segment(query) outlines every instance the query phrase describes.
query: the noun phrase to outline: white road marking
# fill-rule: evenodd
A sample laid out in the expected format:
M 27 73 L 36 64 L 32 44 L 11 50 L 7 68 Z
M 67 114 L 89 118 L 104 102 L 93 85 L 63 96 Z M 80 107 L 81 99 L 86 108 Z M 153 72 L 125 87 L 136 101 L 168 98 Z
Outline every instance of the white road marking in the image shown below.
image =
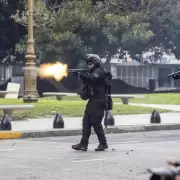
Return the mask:
M 118 142 L 110 142 L 108 143 L 112 145 L 115 144 L 123 144 L 136 143 L 142 143 L 139 141 L 121 141 L 123 142 L 120 141 Z
M 5 152 L 14 151 L 14 149 L 2 149 L 4 150 L 0 150 L 0 152 Z
M 79 163 L 86 162 L 99 161 L 109 160 L 114 159 L 118 159 L 116 158 L 103 158 L 101 159 L 92 159 L 80 160 L 71 161 L 74 163 Z

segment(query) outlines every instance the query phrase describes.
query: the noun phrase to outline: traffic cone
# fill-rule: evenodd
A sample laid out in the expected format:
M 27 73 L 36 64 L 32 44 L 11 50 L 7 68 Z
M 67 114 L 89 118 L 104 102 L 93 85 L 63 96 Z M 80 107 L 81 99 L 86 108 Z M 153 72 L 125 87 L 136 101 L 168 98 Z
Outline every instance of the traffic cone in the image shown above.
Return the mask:
M 104 122 L 104 125 L 107 129 L 108 124 L 110 126 L 113 126 L 115 123 L 115 121 L 111 111 L 109 110 L 110 111 L 106 111 Z
M 1 121 L 0 126 L 0 130 L 6 131 L 10 130 L 11 131 L 12 130 L 11 119 L 6 113 Z
M 53 124 L 53 128 L 64 128 L 64 121 L 62 116 L 60 115 L 62 114 L 57 113 L 54 119 Z
M 156 110 L 154 110 L 151 115 L 151 117 L 150 122 L 153 123 L 161 123 L 161 118 L 159 112 Z

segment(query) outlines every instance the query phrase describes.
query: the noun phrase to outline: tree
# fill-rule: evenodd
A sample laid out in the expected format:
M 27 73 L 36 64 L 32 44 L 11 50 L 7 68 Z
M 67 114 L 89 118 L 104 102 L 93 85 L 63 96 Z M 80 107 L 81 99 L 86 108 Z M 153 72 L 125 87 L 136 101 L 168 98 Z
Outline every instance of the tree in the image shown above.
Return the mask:
M 76 65 L 79 59 L 81 59 L 87 53 L 97 53 L 102 57 L 106 57 L 109 59 L 113 56 L 118 53 L 122 55 L 125 51 L 128 51 L 135 54 L 140 53 L 143 49 L 143 45 L 149 41 L 153 34 L 148 28 L 149 24 L 144 21 L 146 16 L 143 15 L 143 11 L 138 12 L 139 10 L 132 2 L 129 7 L 125 1 L 120 1 L 121 4 L 116 0 L 100 2 L 94 2 L 95 6 L 91 0 L 81 0 L 64 1 L 57 5 L 56 1 L 49 3 L 44 3 L 41 1 L 37 0 L 34 8 L 35 14 L 35 41 L 36 53 L 42 61 L 51 61 L 60 59 L 65 61 L 72 67 Z M 18 12 L 14 17 L 15 21 L 23 24 L 27 21 L 25 14 L 20 15 Z M 25 37 L 17 47 L 17 52 L 25 53 Z
M 24 28 L 24 27 L 19 24 L 15 23 L 10 17 L 12 13 L 15 13 L 18 8 L 21 12 L 21 9 L 23 9 L 23 6 L 20 0 L 15 0 L 17 1 L 11 0 L 1 0 L 0 3 L 0 63 L 12 63 L 12 60 L 10 55 L 15 55 L 15 50 L 14 52 L 15 46 L 19 41 L 22 36 L 23 33 L 25 33 Z
M 92 7 L 90 0 L 78 1 L 71 1 L 63 2 L 56 7 L 56 1 L 53 3 L 46 3 L 46 4 L 41 1 L 35 1 L 34 12 L 35 12 L 34 17 L 35 41 L 36 53 L 39 58 L 43 61 L 50 61 L 63 60 L 67 62 L 71 65 L 77 64 L 77 60 L 87 51 L 86 47 L 83 43 L 79 34 L 78 33 L 80 30 L 92 25 L 92 27 L 95 20 L 94 17 L 90 14 Z M 13 18 L 18 22 L 26 26 L 27 18 L 24 12 L 21 16 L 18 12 Z M 25 36 L 21 43 L 17 45 L 17 51 L 25 54 L 25 41 L 26 37 Z
M 105 30 L 106 33 L 109 38 L 110 43 L 113 44 L 111 53 L 112 55 L 117 53 L 118 52 L 121 58 L 125 51 L 129 53 L 132 57 L 136 56 L 137 54 L 141 54 L 145 49 L 145 45 L 150 41 L 153 36 L 153 32 L 149 29 L 150 24 L 146 21 L 147 13 L 146 14 L 147 9 L 144 1 L 135 0 L 131 0 L 127 1 L 123 0 L 119 1 L 120 0 L 114 0 L 110 1 L 106 0 L 105 2 L 105 6 L 107 9 L 106 19 L 107 21 L 107 26 Z
M 34 13 L 35 24 L 34 25 L 35 48 L 37 57 L 41 62 L 61 60 L 68 63 L 72 68 L 80 61 L 86 53 L 96 53 L 108 59 L 107 64 L 113 56 L 117 54 L 122 57 L 126 51 L 133 57 L 140 60 L 142 53 L 149 51 L 155 51 L 154 58 L 156 59 L 161 58 L 161 46 L 167 52 L 175 53 L 176 57 L 180 58 L 180 44 L 178 40 L 180 36 L 180 24 L 179 15 L 180 2 L 177 0 L 121 0 L 80 0 L 69 0 L 65 1 L 61 0 L 35 0 Z M 27 27 L 27 18 L 26 16 L 27 4 L 20 1 L 8 0 L 5 5 L 5 0 L 0 7 L 0 13 L 3 12 L 4 16 L 6 20 L 4 25 L 0 27 L 11 27 L 11 31 L 1 31 L 0 36 L 5 42 L 1 49 L 3 53 L 0 53 L 3 57 L 8 54 L 7 50 L 12 49 L 13 53 L 24 55 L 26 54 L 26 43 L 27 37 L 23 35 L 27 33 L 23 30 Z M 6 4 L 13 7 L 11 11 L 6 7 Z M 8 19 L 13 12 L 13 19 Z M 16 36 L 12 36 L 12 32 L 16 32 Z M 19 40 L 22 35 L 24 36 L 18 44 Z M 5 15 L 6 10 L 8 9 L 7 17 Z M 14 51 L 15 43 L 16 45 L 16 51 Z
M 180 6 L 180 1 L 176 0 L 170 0 L 172 1 L 164 0 L 155 1 L 157 0 L 151 0 L 151 4 L 150 2 L 149 7 L 150 10 L 148 14 L 148 21 L 149 21 L 151 25 L 151 29 L 154 33 L 155 35 L 151 42 L 150 41 L 149 47 L 153 47 L 158 46 L 158 47 L 162 46 L 164 47 L 164 51 L 168 53 L 174 53 L 176 57 L 176 58 L 180 59 L 180 44 L 179 40 L 180 36 L 180 18 L 179 20 L 180 14 L 180 10 L 179 12 Z

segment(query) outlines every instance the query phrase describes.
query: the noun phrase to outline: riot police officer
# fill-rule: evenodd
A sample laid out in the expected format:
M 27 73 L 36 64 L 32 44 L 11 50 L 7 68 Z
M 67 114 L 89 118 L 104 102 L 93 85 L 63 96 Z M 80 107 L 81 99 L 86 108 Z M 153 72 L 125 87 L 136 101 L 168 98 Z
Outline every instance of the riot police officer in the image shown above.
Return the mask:
M 91 132 L 91 128 L 92 126 L 98 138 L 99 142 L 99 144 L 95 151 L 103 151 L 108 148 L 108 146 L 105 134 L 103 129 L 102 122 L 107 103 L 106 101 L 105 94 L 107 89 L 107 85 L 105 81 L 107 75 L 106 71 L 102 68 L 102 64 L 99 56 L 94 54 L 89 54 L 87 55 L 86 56 L 86 62 L 88 66 L 89 70 L 89 74 L 79 73 L 75 73 L 75 75 L 79 75 L 79 76 L 83 82 L 85 88 L 84 91 L 79 95 L 83 98 L 88 99 L 88 101 L 84 114 L 83 120 L 83 124 L 82 137 L 80 143 L 72 146 L 73 149 L 78 150 L 87 151 L 88 147 L 89 139 Z M 85 94 L 82 93 L 85 92 Z

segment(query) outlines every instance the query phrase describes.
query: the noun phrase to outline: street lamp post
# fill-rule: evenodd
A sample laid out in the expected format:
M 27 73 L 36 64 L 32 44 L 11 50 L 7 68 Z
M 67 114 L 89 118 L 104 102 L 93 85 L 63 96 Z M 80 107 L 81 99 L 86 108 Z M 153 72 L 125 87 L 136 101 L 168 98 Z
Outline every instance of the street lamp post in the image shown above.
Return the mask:
M 35 64 L 36 58 L 34 48 L 33 28 L 33 1 L 35 0 L 28 0 L 28 32 L 27 51 L 27 55 L 25 56 L 26 62 L 24 69 L 24 96 L 23 98 L 24 102 L 37 102 L 38 100 L 37 84 L 37 72 L 36 62 Z

